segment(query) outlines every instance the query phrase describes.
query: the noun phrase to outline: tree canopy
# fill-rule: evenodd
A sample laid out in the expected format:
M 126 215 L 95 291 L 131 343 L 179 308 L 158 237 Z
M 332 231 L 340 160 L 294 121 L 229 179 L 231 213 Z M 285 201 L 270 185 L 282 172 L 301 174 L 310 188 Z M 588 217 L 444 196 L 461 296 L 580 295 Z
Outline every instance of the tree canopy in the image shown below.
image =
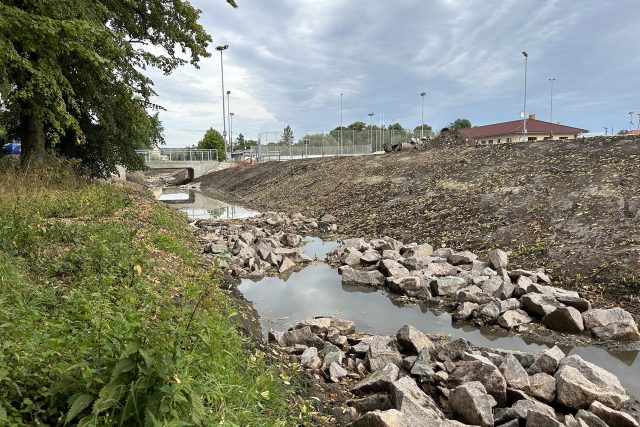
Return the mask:
M 471 122 L 467 119 L 463 118 L 459 118 L 454 121 L 450 123 L 448 127 L 449 127 L 450 130 L 457 131 L 468 128 L 471 128 L 472 126 Z
M 294 142 L 294 135 L 290 125 L 287 125 L 284 129 L 280 139 L 280 142 L 284 144 L 293 144 Z
M 135 148 L 160 142 L 157 132 L 161 129 L 157 117 L 148 112 L 160 108 L 149 101 L 154 94 L 152 81 L 142 73 L 150 66 L 169 74 L 177 67 L 189 63 L 197 67 L 200 59 L 209 55 L 207 48 L 211 38 L 197 21 L 201 12 L 185 0 L 37 0 L 3 0 L 0 4 L 0 87 L 9 87 L 2 122 L 8 123 L 8 131 L 22 140 L 23 159 L 38 163 L 43 159 L 46 146 L 55 147 L 66 154 L 81 158 L 95 167 L 94 173 L 105 175 L 119 163 L 135 167 L 138 160 L 134 153 Z
M 213 149 L 217 150 L 218 158 L 219 161 L 225 160 L 225 142 L 223 137 L 216 129 L 210 128 L 203 137 L 203 139 L 198 142 L 197 147 L 200 149 Z

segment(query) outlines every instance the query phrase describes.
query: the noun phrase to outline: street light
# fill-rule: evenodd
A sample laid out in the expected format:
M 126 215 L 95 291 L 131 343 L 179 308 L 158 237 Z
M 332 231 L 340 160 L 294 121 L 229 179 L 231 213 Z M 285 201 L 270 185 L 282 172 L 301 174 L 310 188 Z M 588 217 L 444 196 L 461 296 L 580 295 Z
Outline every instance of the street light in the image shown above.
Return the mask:
M 522 51 L 522 53 L 525 58 L 525 65 L 524 86 L 524 99 L 523 120 L 523 141 L 526 141 L 527 130 L 526 129 L 526 106 L 527 84 L 527 71 L 528 55 L 526 51 Z
M 638 123 L 637 129 L 640 130 L 640 113 L 637 113 L 638 117 L 638 121 L 637 125 Z
M 423 133 L 424 127 L 424 98 L 426 94 L 426 92 L 421 92 L 420 95 L 422 99 L 422 109 L 421 128 L 421 139 L 424 138 L 424 131 Z
M 223 140 L 225 140 L 224 147 L 224 153 L 223 158 L 226 158 L 226 116 L 224 100 L 224 96 L 225 92 L 224 87 L 224 82 L 223 59 L 223 54 L 222 56 L 224 50 L 228 49 L 229 45 L 221 45 L 214 48 L 220 52 L 221 58 L 221 70 L 222 90 L 222 94 L 223 116 Z
M 550 105 L 550 122 L 553 123 L 553 89 L 554 81 L 557 79 L 553 78 L 551 78 L 547 79 L 551 82 L 551 86 Z
M 373 150 L 372 145 L 372 122 L 374 114 L 375 113 L 369 113 L 370 121 L 370 146 Z
M 230 138 L 229 136 L 230 142 L 230 147 L 231 157 L 233 154 L 233 137 L 232 139 L 233 131 L 233 119 L 234 113 L 232 112 L 229 113 L 230 118 L 230 122 L 229 126 L 230 130 L 229 129 Z
M 609 135 L 608 134 L 608 128 L 607 127 L 603 127 L 603 128 L 605 131 L 605 136 Z
M 343 113 L 343 93 L 340 93 L 340 145 L 340 154 L 342 154 L 343 140 Z
M 230 96 L 231 91 L 229 90 L 226 91 L 227 99 L 227 111 L 230 116 Z M 231 132 L 229 132 L 229 148 L 231 145 Z M 231 120 L 231 119 L 229 115 L 229 117 L 228 119 L 230 124 Z M 223 102 L 224 104 L 224 100 L 223 98 Z M 226 144 L 226 141 L 225 142 Z
M 630 112 L 629 113 L 630 117 L 630 121 L 629 132 L 633 131 L 632 130 L 632 127 L 634 123 L 633 120 L 633 114 L 636 112 L 632 111 Z

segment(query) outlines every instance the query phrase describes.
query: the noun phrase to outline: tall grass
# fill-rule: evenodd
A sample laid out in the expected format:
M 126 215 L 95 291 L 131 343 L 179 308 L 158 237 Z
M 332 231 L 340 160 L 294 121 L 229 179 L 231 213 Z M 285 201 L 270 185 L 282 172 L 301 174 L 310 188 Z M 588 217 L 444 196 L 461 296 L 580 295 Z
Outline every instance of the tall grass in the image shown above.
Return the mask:
M 238 333 L 234 318 L 243 314 L 232 310 L 227 297 L 217 288 L 218 272 L 214 267 L 203 265 L 184 217 L 131 189 L 79 178 L 71 164 L 53 159 L 42 170 L 25 172 L 12 162 L 0 163 L 0 365 L 0 425 L 177 425 L 284 425 L 296 423 L 296 400 L 282 378 L 288 378 L 266 363 L 264 355 Z

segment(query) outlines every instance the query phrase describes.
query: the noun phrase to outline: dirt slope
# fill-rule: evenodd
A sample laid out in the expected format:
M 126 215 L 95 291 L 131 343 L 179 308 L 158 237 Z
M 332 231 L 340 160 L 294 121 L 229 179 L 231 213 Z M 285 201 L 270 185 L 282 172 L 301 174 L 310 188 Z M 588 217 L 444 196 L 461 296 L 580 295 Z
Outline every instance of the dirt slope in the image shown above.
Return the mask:
M 373 156 L 301 160 L 281 163 L 272 162 L 248 168 L 225 170 L 201 178 L 204 191 L 235 197 L 253 208 L 284 211 L 302 211 L 309 217 L 331 212 L 338 220 L 343 234 L 351 236 L 376 236 L 389 235 L 404 241 L 426 242 L 482 252 L 494 247 L 512 251 L 511 260 L 523 267 L 546 266 L 559 284 L 578 287 L 594 296 L 602 292 L 611 303 L 623 300 L 636 315 L 640 277 L 640 139 L 616 139 L 474 147 L 443 147 L 420 151 L 416 150 Z

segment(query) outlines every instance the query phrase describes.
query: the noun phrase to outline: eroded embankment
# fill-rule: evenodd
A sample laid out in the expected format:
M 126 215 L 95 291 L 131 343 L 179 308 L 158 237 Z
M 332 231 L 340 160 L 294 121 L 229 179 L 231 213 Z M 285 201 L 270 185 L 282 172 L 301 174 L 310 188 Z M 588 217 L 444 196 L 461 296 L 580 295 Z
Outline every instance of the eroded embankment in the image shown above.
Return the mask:
M 622 304 L 637 316 L 640 312 L 636 294 L 640 273 L 640 141 L 615 140 L 594 140 L 480 147 L 446 147 L 376 156 L 301 160 L 282 163 L 272 162 L 245 169 L 230 169 L 202 177 L 203 190 L 242 199 L 244 203 L 263 210 L 297 211 L 316 218 L 328 212 L 337 217 L 342 235 L 376 237 L 389 235 L 404 241 L 428 242 L 438 247 L 466 248 L 482 254 L 495 246 L 508 250 L 515 266 L 544 266 L 550 269 L 558 284 L 576 287 L 594 299 L 604 296 L 611 305 Z

